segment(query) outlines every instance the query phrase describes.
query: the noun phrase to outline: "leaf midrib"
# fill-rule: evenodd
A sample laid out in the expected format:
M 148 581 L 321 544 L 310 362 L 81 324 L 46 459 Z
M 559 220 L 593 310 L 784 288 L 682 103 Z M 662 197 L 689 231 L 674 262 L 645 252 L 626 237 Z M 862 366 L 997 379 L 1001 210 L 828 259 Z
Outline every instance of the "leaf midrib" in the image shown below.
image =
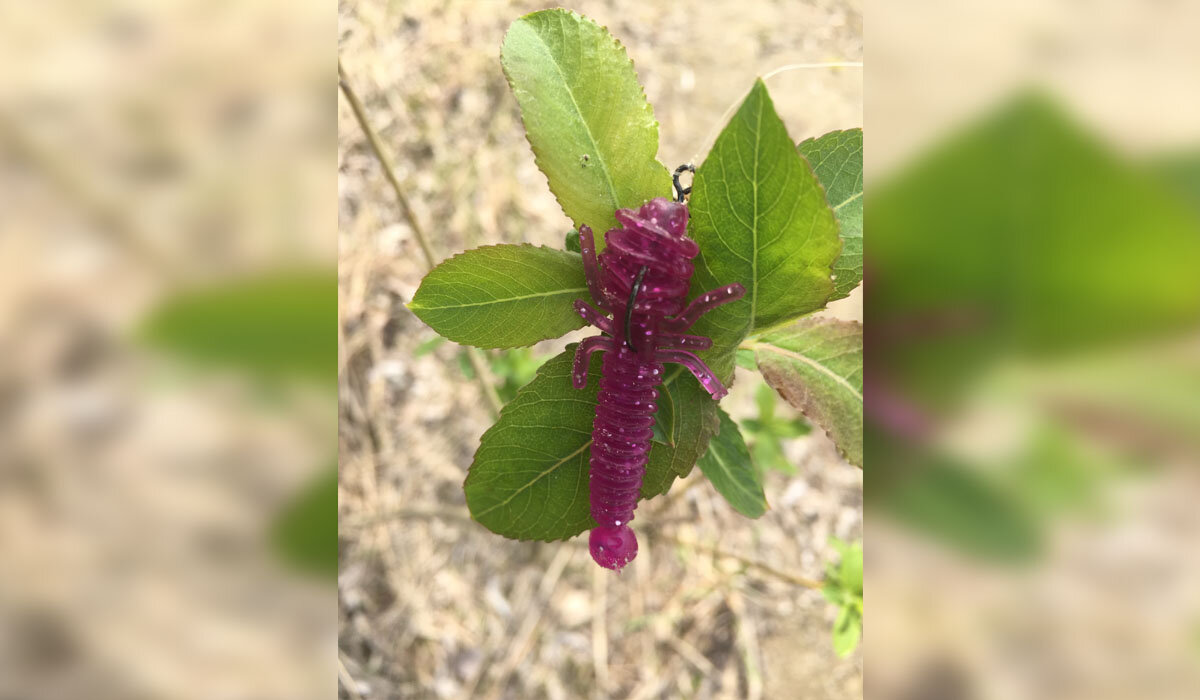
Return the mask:
M 840 210 L 844 206 L 863 196 L 863 193 L 860 189 L 860 191 L 849 197 L 837 205 L 833 207 L 833 211 L 836 212 Z
M 508 504 L 514 498 L 519 494 L 582 452 L 591 446 L 593 440 L 590 439 L 575 451 L 556 462 L 520 487 L 514 491 L 506 498 L 473 516 L 477 519 L 481 518 L 498 508 Z
M 715 450 L 710 445 L 710 450 L 712 454 L 713 458 L 729 477 L 734 487 L 748 496 L 756 502 L 765 502 L 763 498 L 750 489 L 740 480 L 734 476 L 734 472 L 727 462 L 722 456 L 720 450 Z
M 757 301 L 759 281 L 758 274 L 758 260 L 759 256 L 758 237 L 759 220 L 758 213 L 759 205 L 758 198 L 758 171 L 760 162 L 761 122 L 764 98 L 761 94 L 758 101 L 758 110 L 756 120 L 754 158 L 754 175 L 752 179 L 753 190 L 754 210 L 752 233 L 752 270 L 751 279 L 753 283 L 750 316 L 750 325 L 746 335 L 754 333 L 757 315 Z
M 564 295 L 576 295 L 587 290 L 586 286 L 582 287 L 556 290 L 509 297 L 498 298 L 476 302 L 467 302 L 441 306 L 432 306 L 419 303 L 415 301 L 409 304 L 409 309 L 439 310 L 463 308 L 507 303 L 534 298 Z
M 804 355 L 769 343 L 751 342 L 742 345 L 754 349 L 761 349 L 767 352 L 771 352 L 803 362 L 831 378 L 849 392 L 857 401 L 862 402 L 863 398 L 861 392 L 856 389 L 844 378 L 823 364 Z
M 534 32 L 555 67 L 557 72 L 577 114 L 592 147 L 609 190 L 611 207 L 615 211 L 619 206 L 618 197 L 610 175 L 609 170 L 595 138 L 571 87 L 563 69 L 551 48 L 542 35 L 535 30 Z M 561 14 L 559 15 L 560 31 L 564 47 L 566 44 L 566 35 Z

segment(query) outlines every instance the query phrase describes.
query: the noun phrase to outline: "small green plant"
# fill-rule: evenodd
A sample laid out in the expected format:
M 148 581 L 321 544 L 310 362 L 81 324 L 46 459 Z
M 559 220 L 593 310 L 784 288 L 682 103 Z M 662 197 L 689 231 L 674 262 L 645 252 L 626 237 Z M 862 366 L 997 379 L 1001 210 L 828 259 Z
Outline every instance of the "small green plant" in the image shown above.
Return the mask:
M 758 417 L 743 420 L 739 423 L 743 431 L 749 435 L 748 443 L 753 460 L 760 473 L 772 469 L 791 475 L 796 474 L 796 468 L 785 458 L 782 441 L 808 434 L 812 429 L 803 419 L 780 417 L 776 415 L 776 406 L 777 394 L 765 382 L 757 385 L 755 397 L 758 413 Z
M 408 307 L 441 336 L 464 345 L 507 352 L 492 371 L 514 380 L 496 424 L 484 434 L 464 486 L 471 516 L 490 530 L 513 539 L 553 541 L 593 530 L 593 557 L 604 566 L 620 568 L 637 548 L 627 524 L 637 500 L 661 495 L 696 465 L 736 511 L 757 518 L 768 510 L 761 474 L 736 423 L 718 406 L 738 362 L 760 373 L 772 389 L 825 430 L 849 462 L 862 466 L 862 325 L 812 315 L 857 287 L 862 280 L 862 129 L 837 131 L 797 144 L 788 134 L 763 81 L 757 79 L 701 164 L 670 169 L 657 160 L 658 124 L 625 50 L 605 29 L 575 12 L 546 9 L 514 21 L 503 41 L 501 64 L 518 103 L 532 154 L 573 228 L 559 248 L 512 245 L 486 246 L 454 255 L 427 274 Z M 536 362 L 514 350 L 576 330 L 587 323 L 604 332 L 547 360 L 524 386 L 518 385 Z M 804 428 L 775 418 L 772 404 L 751 426 L 756 450 L 777 467 L 779 440 Z M 598 557 L 596 532 L 620 539 L 623 555 Z M 686 169 L 695 172 L 690 189 L 678 180 Z M 621 516 L 610 509 L 620 500 Z
M 548 358 L 540 355 L 536 355 L 528 348 L 516 348 L 509 350 L 495 351 L 487 355 L 488 365 L 493 376 L 498 382 L 496 388 L 498 396 L 502 402 L 507 403 L 513 399 L 519 389 L 533 379 L 537 370 Z M 476 379 L 476 373 L 470 362 L 466 348 L 460 348 L 455 356 L 461 372 L 469 379 Z M 442 336 L 436 336 L 419 344 L 413 354 L 418 357 L 428 354 L 447 341 Z
M 830 541 L 841 557 L 837 565 L 828 565 L 823 593 L 827 600 L 838 608 L 838 613 L 832 629 L 833 646 L 839 657 L 846 657 L 855 650 L 861 637 L 863 614 L 863 552 L 860 542 L 849 544 L 833 537 Z

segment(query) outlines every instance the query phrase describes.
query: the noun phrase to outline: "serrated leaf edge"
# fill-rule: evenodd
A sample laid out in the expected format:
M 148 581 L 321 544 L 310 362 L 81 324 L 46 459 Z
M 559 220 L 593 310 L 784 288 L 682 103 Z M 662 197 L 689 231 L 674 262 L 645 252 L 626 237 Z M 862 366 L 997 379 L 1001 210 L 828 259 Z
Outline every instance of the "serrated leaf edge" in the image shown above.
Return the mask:
M 834 446 L 837 452 L 847 463 L 862 469 L 863 465 L 851 460 L 844 448 L 834 437 L 829 430 L 824 427 L 820 421 L 815 420 L 808 410 L 802 406 L 798 406 L 789 401 L 768 378 L 761 365 L 758 361 L 758 350 L 755 348 L 755 356 L 759 372 L 770 387 L 787 403 L 797 410 L 808 419 L 809 424 L 820 429 Z M 830 319 L 846 324 L 857 325 L 861 330 L 863 323 L 854 320 Z M 863 399 L 863 394 L 852 388 L 861 400 Z M 806 362 L 813 363 L 809 358 L 804 358 Z M 755 345 L 768 345 L 764 343 Z
M 601 29 L 626 58 L 635 76 L 635 80 L 645 105 L 645 109 L 653 124 L 654 150 L 656 155 L 660 145 L 659 127 L 661 126 L 654 113 L 653 108 L 638 77 L 635 63 L 622 43 L 607 27 L 576 11 L 563 8 L 550 8 L 528 13 L 520 17 L 517 21 L 523 20 L 542 13 L 565 13 L 583 21 L 589 22 Z M 577 226 L 584 224 L 591 226 L 591 222 L 578 222 L 568 214 L 561 198 L 549 184 L 549 177 L 542 168 L 540 151 L 530 139 L 528 130 L 524 128 L 524 118 L 522 114 L 522 124 L 525 138 L 535 158 L 535 164 L 547 179 L 547 185 L 563 213 Z M 502 71 L 512 93 L 513 91 L 512 80 L 504 63 L 504 42 L 507 35 L 507 31 L 501 41 L 500 59 Z M 614 211 L 619 208 L 623 208 L 617 200 L 617 194 L 607 167 L 604 170 L 612 198 Z M 596 238 L 596 254 L 601 253 L 605 245 L 604 236 L 599 234 Z M 655 157 L 651 161 L 658 165 L 669 176 L 670 170 Z M 589 128 L 584 120 L 592 145 L 596 145 Z M 599 149 L 597 145 L 597 157 L 599 160 Z M 639 204 L 644 204 L 648 199 Z M 630 203 L 630 207 L 636 206 Z
M 509 243 L 479 246 L 459 252 L 441 261 L 422 278 L 421 284 L 413 295 L 414 299 L 405 304 L 404 307 L 419 317 L 418 310 L 438 310 L 452 308 L 463 308 L 467 306 L 482 306 L 483 304 L 462 305 L 455 307 L 442 307 L 414 306 L 416 297 L 428 276 L 446 263 L 474 252 L 495 248 L 538 248 L 580 257 L 580 265 L 582 269 L 582 258 L 580 254 L 544 245 L 535 245 L 527 243 L 510 244 Z M 557 336 L 548 336 L 530 343 L 493 346 L 477 346 L 454 339 L 440 333 L 422 319 L 421 320 L 441 337 L 461 345 L 485 349 L 506 350 L 521 347 L 529 347 L 545 340 L 565 335 L 587 325 L 583 319 L 579 317 L 579 325 Z M 528 298 L 542 297 L 579 292 L 582 298 L 590 298 L 590 293 L 586 285 L 578 288 L 572 288 L 558 292 L 531 295 L 495 301 L 490 303 L 503 303 Z

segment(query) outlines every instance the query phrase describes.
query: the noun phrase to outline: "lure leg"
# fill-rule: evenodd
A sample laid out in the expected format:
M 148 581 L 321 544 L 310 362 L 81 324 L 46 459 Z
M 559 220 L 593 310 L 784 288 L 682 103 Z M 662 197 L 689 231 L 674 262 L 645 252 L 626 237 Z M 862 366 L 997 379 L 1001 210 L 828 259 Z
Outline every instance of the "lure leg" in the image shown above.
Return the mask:
M 585 339 L 580 343 L 575 354 L 572 378 L 573 385 L 577 390 L 586 387 L 588 368 L 591 354 L 596 351 L 611 351 L 615 349 L 611 338 L 603 336 L 594 336 Z
M 602 312 L 581 300 L 576 300 L 573 305 L 577 312 L 585 321 L 611 336 L 614 335 L 613 324 L 612 319 L 603 314 Z
M 607 298 L 603 291 L 599 266 L 593 232 L 591 228 L 585 224 L 580 226 L 580 243 L 587 285 L 593 300 L 597 303 L 603 305 Z
M 679 314 L 673 318 L 664 319 L 660 328 L 669 331 L 683 331 L 688 329 L 704 314 L 724 304 L 740 299 L 745 293 L 744 287 L 737 282 L 723 287 L 712 290 L 697 297 Z
M 694 354 L 686 350 L 659 350 L 655 355 L 656 361 L 664 363 L 676 363 L 682 365 L 692 373 L 706 390 L 711 394 L 714 399 L 719 400 L 727 394 L 727 390 L 707 365 Z
M 701 336 L 666 333 L 660 333 L 658 336 L 658 348 L 665 349 L 706 350 L 712 347 L 712 340 L 706 337 Z

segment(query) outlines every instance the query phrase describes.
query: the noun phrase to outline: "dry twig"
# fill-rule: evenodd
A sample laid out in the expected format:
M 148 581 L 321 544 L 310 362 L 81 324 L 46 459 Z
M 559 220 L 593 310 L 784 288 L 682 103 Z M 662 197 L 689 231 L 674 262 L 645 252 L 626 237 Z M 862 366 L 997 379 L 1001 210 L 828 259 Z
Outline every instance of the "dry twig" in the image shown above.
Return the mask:
M 428 269 L 435 267 L 437 262 L 424 231 L 413 211 L 395 173 L 394 165 L 367 116 L 364 107 L 350 84 L 347 74 L 339 58 L 338 65 L 339 85 L 383 170 L 401 206 L 402 211 L 419 244 Z M 489 371 L 478 349 L 469 347 L 467 354 L 493 415 L 498 416 L 502 406 Z

